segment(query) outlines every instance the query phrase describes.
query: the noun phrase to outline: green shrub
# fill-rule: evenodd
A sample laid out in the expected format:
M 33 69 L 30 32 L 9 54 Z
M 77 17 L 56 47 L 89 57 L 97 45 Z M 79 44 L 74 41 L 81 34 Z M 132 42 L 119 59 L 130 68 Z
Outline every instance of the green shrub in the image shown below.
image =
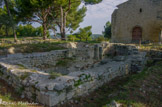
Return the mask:
M 56 64 L 56 66 L 63 66 L 63 67 L 67 66 L 70 62 L 70 61 L 74 61 L 74 59 L 72 58 L 62 58 L 64 59 L 60 59 Z
M 25 88 L 26 87 L 21 86 L 23 87 L 18 88 L 17 90 L 17 94 L 20 95 L 24 92 Z
M 77 37 L 74 35 L 69 35 L 68 38 L 69 41 L 73 41 L 77 40 Z
M 27 69 L 24 65 L 20 64 L 18 64 L 20 70 L 21 69 Z
M 4 74 L 3 71 L 0 70 L 0 76 L 2 76 Z
M 24 74 L 20 76 L 21 81 L 22 80 L 24 80 L 31 75 L 30 74 L 29 72 L 25 72 Z
M 99 37 L 95 39 L 95 41 L 100 42 L 106 41 L 106 40 L 103 36 L 99 36 Z
M 50 72 L 49 75 L 50 75 L 49 79 L 57 79 L 55 78 L 59 77 L 63 75 L 60 73 L 54 72 Z
M 36 27 L 34 27 L 30 24 L 25 24 L 27 25 L 22 26 L 24 25 L 19 25 L 17 29 L 17 36 L 22 37 L 32 37 L 39 36 L 43 36 L 43 28 L 41 27 L 34 28 Z M 50 33 L 47 29 L 47 37 L 51 36 L 50 35 Z

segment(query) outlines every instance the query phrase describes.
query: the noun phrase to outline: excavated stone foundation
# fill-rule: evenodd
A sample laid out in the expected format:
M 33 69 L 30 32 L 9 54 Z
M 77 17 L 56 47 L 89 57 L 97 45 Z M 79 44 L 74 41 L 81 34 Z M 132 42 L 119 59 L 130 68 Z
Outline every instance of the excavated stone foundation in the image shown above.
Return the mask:
M 118 76 L 122 76 L 127 74 L 131 72 L 140 72 L 143 68 L 143 66 L 147 60 L 146 56 L 146 52 L 140 52 L 135 46 L 119 44 L 101 43 L 103 44 L 80 44 L 81 46 L 77 48 L 57 51 L 46 52 L 42 53 L 22 54 L 21 53 L 17 54 L 9 55 L 6 57 L 0 59 L 0 78 L 6 81 L 11 85 L 24 96 L 28 98 L 36 101 L 42 104 L 49 106 L 54 106 L 60 103 L 65 102 L 75 97 L 80 96 L 87 94 L 92 91 L 101 86 L 105 83 L 109 81 Z

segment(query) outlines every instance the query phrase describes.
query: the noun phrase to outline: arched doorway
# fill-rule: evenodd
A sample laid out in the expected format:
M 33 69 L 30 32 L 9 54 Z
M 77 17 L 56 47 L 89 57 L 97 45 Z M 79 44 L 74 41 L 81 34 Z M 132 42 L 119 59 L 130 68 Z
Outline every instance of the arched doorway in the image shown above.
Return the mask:
M 135 43 L 139 43 L 142 39 L 142 28 L 140 27 L 134 27 L 132 33 L 132 42 Z

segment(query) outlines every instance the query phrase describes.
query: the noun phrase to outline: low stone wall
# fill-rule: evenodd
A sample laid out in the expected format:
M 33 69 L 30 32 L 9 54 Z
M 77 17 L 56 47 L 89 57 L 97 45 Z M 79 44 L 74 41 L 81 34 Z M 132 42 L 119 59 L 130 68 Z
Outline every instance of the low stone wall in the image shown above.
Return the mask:
M 57 64 L 60 61 L 66 59 L 72 58 L 76 61 L 73 63 L 77 62 L 79 64 L 73 64 L 72 60 L 71 63 L 70 61 L 68 61 L 72 64 L 67 66 L 68 67 L 64 67 L 64 70 L 66 70 L 68 72 L 76 70 L 78 70 L 85 67 L 87 65 L 92 65 L 96 60 L 94 58 L 94 50 L 93 46 L 87 45 L 86 44 L 82 47 L 75 49 L 71 49 L 61 50 L 46 52 L 39 53 L 38 51 L 37 53 L 25 54 L 20 53 L 14 54 L 10 54 L 3 58 L 1 58 L 1 61 L 11 64 L 17 65 L 21 65 L 25 67 L 26 68 L 38 70 L 43 72 L 54 71 L 58 72 L 61 70 L 58 70 L 63 68 L 63 67 L 58 67 Z M 73 70 L 72 70 L 73 68 L 77 68 Z M 75 65 L 76 65 L 76 67 L 72 66 Z M 73 67 L 70 67 L 71 66 Z
M 105 83 L 109 81 L 115 77 L 124 75 L 128 73 L 129 72 L 130 64 L 130 60 L 126 60 L 125 62 L 115 62 L 115 61 L 108 64 L 103 65 L 98 67 L 93 67 L 95 68 L 86 71 L 78 72 L 73 72 L 66 76 L 57 78 L 55 81 L 56 82 L 52 82 L 48 83 L 48 89 L 39 91 L 37 91 L 38 98 L 37 96 L 39 102 L 41 102 L 41 103 L 49 106 L 53 106 L 62 102 L 66 102 L 66 101 L 71 99 L 71 98 L 83 95 L 88 93 L 103 85 Z
M 73 49 L 71 50 L 53 51 L 44 53 L 22 54 L 10 55 L 6 58 L 0 59 L 0 74 L 2 79 L 3 79 L 13 86 L 18 92 L 22 94 L 22 98 L 25 96 L 47 106 L 54 106 L 60 103 L 66 102 L 74 97 L 80 96 L 88 93 L 103 85 L 104 83 L 108 82 L 114 78 L 118 76 L 125 75 L 132 71 L 133 66 L 139 69 L 135 71 L 141 71 L 143 67 L 142 65 L 146 63 L 146 53 L 138 51 L 135 46 L 124 45 L 120 44 L 115 44 L 101 43 L 103 44 L 88 45 L 84 45 L 84 48 Z M 79 62 L 86 63 L 85 65 L 79 66 L 79 68 L 86 65 L 90 64 L 91 66 L 85 69 L 81 70 L 81 69 L 70 72 L 66 75 L 54 78 L 51 78 L 51 74 L 47 72 L 42 71 L 33 69 L 33 65 L 39 65 L 43 66 L 44 63 L 53 63 L 51 64 L 57 63 L 57 60 L 61 58 L 68 58 L 77 58 L 77 62 L 75 62 L 73 67 L 78 66 Z M 24 66 L 19 65 L 23 64 Z
M 24 54 L 19 53 L 21 54 L 8 55 L 8 57 L 3 60 L 7 59 L 7 63 L 11 64 L 24 66 L 26 68 L 40 71 L 45 72 L 47 71 L 46 68 L 50 68 L 54 67 L 59 60 L 65 58 L 66 56 L 66 52 L 69 50 L 57 50 L 59 51 L 55 51 L 40 53 Z
M 151 60 L 152 60 L 156 62 L 157 61 L 162 61 L 162 51 L 158 51 L 152 50 L 148 52 L 147 55 L 150 61 Z
M 0 72 L 1 70 L 1 78 L 5 80 L 19 91 L 22 91 L 22 94 L 26 96 L 31 99 L 36 100 L 41 103 L 48 106 L 53 106 L 57 104 L 71 99 L 71 98 L 86 94 L 92 91 L 103 84 L 109 81 L 115 77 L 124 75 L 130 72 L 130 67 L 131 61 L 132 60 L 128 59 L 124 61 L 109 61 L 105 64 L 101 65 L 100 64 L 96 65 L 93 69 L 91 69 L 84 71 L 79 71 L 73 72 L 65 76 L 62 76 L 55 79 L 49 79 L 49 75 L 45 73 L 37 72 L 28 72 L 28 70 L 25 70 L 21 71 L 21 69 L 18 69 L 14 66 L 8 65 L 1 63 L 0 62 L 1 67 Z M 22 76 L 21 73 L 29 73 L 28 75 L 29 76 L 24 79 L 22 78 L 24 74 Z

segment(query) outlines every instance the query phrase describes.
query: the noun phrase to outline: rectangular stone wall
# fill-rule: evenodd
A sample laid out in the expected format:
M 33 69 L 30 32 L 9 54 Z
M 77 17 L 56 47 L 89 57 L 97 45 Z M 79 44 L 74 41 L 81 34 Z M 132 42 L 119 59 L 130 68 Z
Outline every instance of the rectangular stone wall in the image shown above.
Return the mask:
M 85 46 L 82 48 L 71 50 L 54 51 L 42 53 L 24 54 L 9 55 L 7 58 L 0 59 L 0 71 L 1 79 L 3 79 L 13 86 L 17 90 L 23 95 L 40 103 L 49 106 L 53 106 L 58 104 L 63 103 L 75 97 L 83 95 L 88 93 L 103 85 L 104 83 L 108 82 L 114 78 L 118 76 L 122 76 L 128 74 L 131 70 L 132 66 L 138 67 L 141 71 L 142 67 L 141 65 L 145 63 L 144 62 L 146 54 L 137 50 L 135 46 L 132 46 L 120 44 L 113 44 L 104 43 L 100 44 L 96 44 L 91 46 Z M 87 61 L 91 60 L 97 63 L 91 63 L 93 66 L 89 68 L 81 70 L 77 70 L 72 72 L 70 72 L 66 75 L 54 78 L 50 78 L 51 75 L 49 73 L 38 71 L 32 70 L 33 64 L 41 65 L 46 62 L 47 63 L 56 63 L 57 59 L 65 57 L 77 57 L 78 61 Z M 19 63 L 23 64 L 27 66 L 27 68 L 23 68 L 18 65 Z M 77 63 L 73 64 L 77 66 Z M 31 63 L 31 61 L 35 63 Z M 133 61 L 133 66 L 132 64 Z

